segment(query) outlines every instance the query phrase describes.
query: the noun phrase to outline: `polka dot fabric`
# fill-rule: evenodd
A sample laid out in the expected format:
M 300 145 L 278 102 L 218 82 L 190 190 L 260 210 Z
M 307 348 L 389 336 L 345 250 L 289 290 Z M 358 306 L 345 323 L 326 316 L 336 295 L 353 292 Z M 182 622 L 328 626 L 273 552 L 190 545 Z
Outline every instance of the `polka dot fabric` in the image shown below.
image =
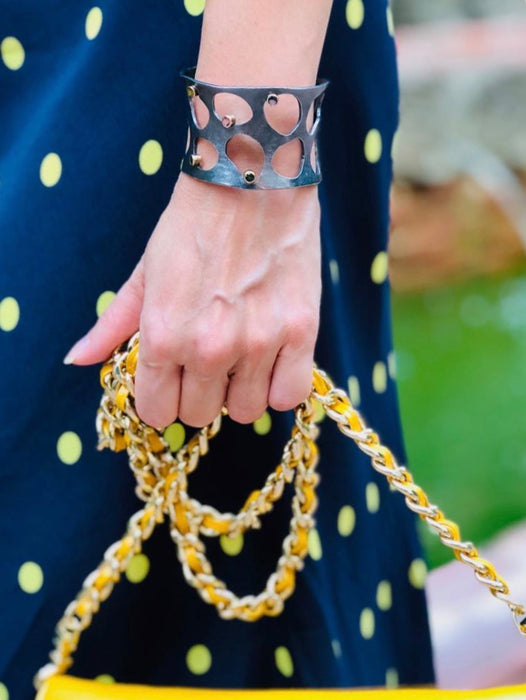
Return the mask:
M 185 95 L 178 73 L 197 59 L 204 0 L 160 0 L 155 3 L 76 2 L 16 3 L 0 0 L 0 220 L 2 224 L 0 263 L 0 359 L 3 370 L 0 397 L 1 486 L 0 565 L 0 699 L 32 699 L 31 675 L 46 661 L 56 621 L 109 544 L 121 536 L 128 518 L 139 506 L 125 453 L 96 450 L 95 414 L 100 401 L 99 366 L 78 367 L 61 364 L 67 349 L 94 323 L 133 270 L 172 191 L 186 142 Z M 161 525 L 136 558 L 80 645 L 73 673 L 100 681 L 226 687 L 343 687 L 431 683 L 433 674 L 425 598 L 426 564 L 418 541 L 415 518 L 350 441 L 320 412 L 320 504 L 306 564 L 282 615 L 252 624 L 223 620 L 185 583 L 166 525 Z M 315 360 L 343 387 L 402 463 L 405 457 L 398 412 L 391 328 L 387 249 L 392 144 L 398 122 L 398 97 L 393 20 L 386 0 L 335 0 L 319 74 L 330 79 L 320 137 L 323 270 L 322 314 Z M 268 410 L 250 427 L 227 421 L 190 483 L 192 495 L 221 509 L 237 510 L 278 461 L 291 426 L 292 414 Z M 290 488 L 260 529 L 242 537 L 209 539 L 207 550 L 219 575 L 240 595 L 260 590 L 275 565 L 290 518 Z M 173 451 L 194 433 L 177 421 L 164 432 Z

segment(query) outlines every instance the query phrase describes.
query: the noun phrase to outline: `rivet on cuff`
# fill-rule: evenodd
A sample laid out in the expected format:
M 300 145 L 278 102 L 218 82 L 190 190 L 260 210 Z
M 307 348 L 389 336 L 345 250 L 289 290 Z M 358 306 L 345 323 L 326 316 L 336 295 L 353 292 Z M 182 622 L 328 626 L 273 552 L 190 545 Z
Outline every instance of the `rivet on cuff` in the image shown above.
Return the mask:
M 224 115 L 221 120 L 222 125 L 226 128 L 229 128 L 233 126 L 236 122 L 235 116 L 233 115 Z

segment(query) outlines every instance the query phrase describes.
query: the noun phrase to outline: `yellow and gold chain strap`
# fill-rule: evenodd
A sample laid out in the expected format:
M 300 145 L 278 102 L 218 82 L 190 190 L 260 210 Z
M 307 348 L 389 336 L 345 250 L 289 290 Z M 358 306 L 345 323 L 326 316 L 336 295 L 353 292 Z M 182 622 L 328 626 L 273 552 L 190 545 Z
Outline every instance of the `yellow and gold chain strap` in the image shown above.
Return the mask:
M 174 454 L 160 432 L 140 420 L 133 407 L 134 381 L 139 345 L 138 331 L 128 342 L 115 350 L 110 360 L 101 367 L 100 376 L 104 391 L 96 419 L 96 427 L 99 438 L 97 449 L 127 450 L 130 466 L 137 480 L 136 493 L 146 504 L 130 518 L 124 536 L 107 549 L 99 566 L 86 578 L 78 595 L 67 607 L 56 629 L 55 647 L 50 655 L 51 662 L 40 668 L 34 679 L 37 690 L 50 676 L 63 674 L 72 664 L 81 633 L 90 625 L 93 616 L 110 594 L 134 555 L 141 551 L 143 541 L 149 538 L 156 525 L 169 517 L 171 533 L 185 577 L 207 603 L 215 605 L 221 618 L 249 621 L 280 614 L 286 599 L 294 592 L 296 572 L 302 570 L 308 550 L 308 536 L 315 522 L 318 451 L 315 441 L 320 431 L 315 422 L 317 404 L 335 421 L 342 433 L 352 439 L 360 449 L 370 457 L 373 468 L 385 476 L 392 487 L 403 495 L 407 506 L 421 518 L 459 560 L 472 568 L 477 579 L 509 607 L 520 634 L 526 637 L 526 608 L 510 598 L 508 585 L 490 562 L 480 557 L 474 543 L 461 539 L 458 525 L 449 519 L 433 504 L 405 467 L 398 465 L 391 451 L 379 441 L 378 435 L 368 427 L 343 390 L 335 387 L 325 372 L 314 366 L 312 388 L 309 397 L 295 409 L 295 422 L 280 463 L 267 478 L 262 488 L 251 493 L 238 514 L 222 513 L 189 497 L 186 477 L 198 466 L 200 456 L 207 454 L 210 439 L 219 432 L 226 407 L 210 425 L 204 427 Z M 260 516 L 270 511 L 283 492 L 285 485 L 295 482 L 289 533 L 283 541 L 282 554 L 262 593 L 238 598 L 214 574 L 200 535 L 234 537 L 261 525 Z

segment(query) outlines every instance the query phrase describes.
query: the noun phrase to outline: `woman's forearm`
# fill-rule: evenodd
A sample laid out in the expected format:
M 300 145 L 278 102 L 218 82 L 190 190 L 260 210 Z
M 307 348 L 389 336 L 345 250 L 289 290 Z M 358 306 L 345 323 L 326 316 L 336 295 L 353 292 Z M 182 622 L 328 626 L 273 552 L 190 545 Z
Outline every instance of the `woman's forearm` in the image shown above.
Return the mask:
M 202 33 L 196 73 L 198 79 L 219 84 L 294 86 L 309 85 L 315 82 L 333 0 L 207 0 L 203 18 Z
M 207 0 L 203 19 L 201 40 L 195 78 L 220 85 L 259 85 L 296 87 L 315 84 L 332 4 L 331 0 Z M 247 168 L 257 170 L 262 164 L 262 149 L 246 137 L 240 135 L 232 139 L 227 146 L 227 154 L 242 171 Z M 287 134 L 299 120 L 299 104 L 291 95 L 285 95 L 267 116 L 273 128 Z M 274 156 L 272 164 L 281 174 L 291 177 L 297 173 L 302 150 L 298 141 L 292 141 L 281 148 Z M 251 118 L 249 105 L 224 92 L 216 97 L 215 110 L 220 115 L 234 115 L 239 124 Z M 203 139 L 198 139 L 197 150 L 201 158 L 202 167 L 211 167 L 217 158 L 216 150 Z M 197 119 L 206 124 L 207 110 L 197 99 L 194 105 Z M 308 129 L 313 123 L 313 108 L 311 104 L 306 120 Z

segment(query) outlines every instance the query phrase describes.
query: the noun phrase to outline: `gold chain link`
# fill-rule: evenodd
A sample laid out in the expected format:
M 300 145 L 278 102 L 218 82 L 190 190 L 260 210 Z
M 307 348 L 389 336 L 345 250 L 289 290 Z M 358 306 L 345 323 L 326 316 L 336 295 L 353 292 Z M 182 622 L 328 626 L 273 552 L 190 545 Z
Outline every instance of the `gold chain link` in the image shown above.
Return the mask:
M 267 478 L 262 488 L 251 493 L 238 514 L 222 513 L 189 497 L 186 478 L 198 465 L 200 457 L 208 452 L 209 442 L 219 431 L 226 407 L 210 425 L 204 427 L 174 454 L 161 434 L 141 421 L 134 410 L 134 376 L 137 363 L 139 332 L 128 341 L 126 349 L 117 348 L 109 361 L 102 366 L 100 376 L 104 391 L 96 418 L 96 427 L 99 438 L 97 449 L 127 450 L 131 468 L 137 481 L 136 494 L 146 505 L 130 518 L 124 536 L 107 549 L 99 566 L 86 578 L 78 595 L 67 607 L 56 628 L 55 646 L 50 655 L 51 662 L 41 668 L 33 679 L 37 690 L 50 676 L 62 674 L 71 666 L 81 633 L 89 626 L 101 603 L 108 598 L 133 556 L 141 551 L 143 541 L 149 538 L 157 524 L 169 518 L 170 530 L 186 580 L 207 603 L 215 605 L 221 618 L 254 621 L 264 616 L 277 616 L 283 611 L 284 602 L 294 591 L 297 572 L 303 568 L 308 549 L 308 535 L 315 523 L 318 452 L 316 442 L 320 429 L 315 423 L 317 401 L 345 436 L 349 436 L 370 459 L 374 469 L 384 475 L 393 488 L 402 494 L 409 509 L 416 513 L 454 554 L 457 559 L 471 567 L 476 578 L 509 607 L 520 634 L 526 637 L 526 608 L 510 598 L 508 585 L 490 562 L 482 558 L 472 542 L 462 540 L 458 525 L 449 519 L 433 504 L 405 467 L 398 465 L 392 452 L 380 442 L 377 434 L 369 428 L 344 391 L 335 387 L 325 372 L 315 367 L 310 397 L 295 409 L 295 422 L 280 463 Z M 239 598 L 214 574 L 200 535 L 233 537 L 261 526 L 260 516 L 270 511 L 282 495 L 286 484 L 293 482 L 295 491 L 292 499 L 290 529 L 283 542 L 281 556 L 263 591 Z
M 223 513 L 190 497 L 187 490 L 187 477 L 198 465 L 200 457 L 208 452 L 209 442 L 219 431 L 226 407 L 210 426 L 205 426 L 174 454 L 161 434 L 140 420 L 133 407 L 134 377 L 137 361 L 139 333 L 129 339 L 126 351 L 115 350 L 110 360 L 101 367 L 100 376 L 104 391 L 96 418 L 96 427 L 99 438 L 97 449 L 127 450 L 130 466 L 137 480 L 136 492 L 146 505 L 130 518 L 124 536 L 107 549 L 99 566 L 86 578 L 78 595 L 67 607 L 56 629 L 55 649 L 50 654 L 51 663 L 46 664 L 35 676 L 35 687 L 39 689 L 46 678 L 64 673 L 72 664 L 81 633 L 89 626 L 102 601 L 106 600 L 133 556 L 141 551 L 142 543 L 150 537 L 156 525 L 168 517 L 171 525 L 170 530 L 186 580 L 206 602 L 215 605 L 221 618 L 253 621 L 265 616 L 277 616 L 283 611 L 284 602 L 294 591 L 297 571 L 303 568 L 308 549 L 308 536 L 315 523 L 313 515 L 317 506 L 316 488 L 319 482 L 317 470 L 318 451 L 315 441 L 319 433 L 315 420 L 316 413 L 314 399 L 310 398 L 297 407 L 291 436 L 284 448 L 281 462 L 267 478 L 261 489 L 253 491 L 237 514 Z M 236 536 L 252 528 L 261 528 L 260 517 L 271 510 L 288 483 L 294 483 L 295 492 L 291 505 L 290 531 L 283 541 L 282 554 L 264 589 L 257 595 L 238 597 L 213 573 L 201 536 Z
M 430 502 L 424 490 L 414 482 L 412 475 L 405 467 L 399 465 L 391 451 L 379 441 L 378 435 L 368 427 L 360 414 L 353 406 L 345 392 L 335 387 L 324 370 L 315 369 L 311 396 L 318 400 L 329 417 L 333 419 L 344 434 L 353 439 L 357 446 L 370 457 L 373 468 L 385 476 L 391 486 L 404 496 L 407 507 L 418 515 L 440 539 L 443 544 L 452 549 L 456 558 L 471 567 L 477 579 L 488 588 L 492 595 L 505 603 L 511 612 L 520 633 L 526 637 L 526 608 L 509 597 L 509 585 L 496 571 L 492 563 L 480 557 L 478 551 L 472 542 L 462 540 L 459 527 L 454 521 L 447 519 L 439 508 Z

